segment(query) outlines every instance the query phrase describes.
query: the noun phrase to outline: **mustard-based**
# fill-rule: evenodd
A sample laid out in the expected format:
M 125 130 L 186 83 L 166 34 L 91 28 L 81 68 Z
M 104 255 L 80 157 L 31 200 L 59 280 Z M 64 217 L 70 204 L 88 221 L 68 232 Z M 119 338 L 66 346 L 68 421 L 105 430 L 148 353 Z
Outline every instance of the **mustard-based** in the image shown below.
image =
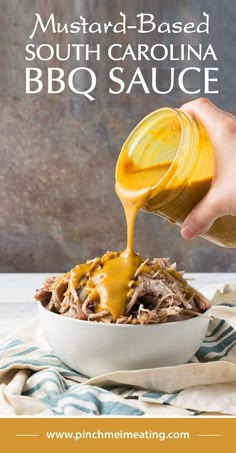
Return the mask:
M 139 254 L 135 253 L 133 243 L 135 219 L 139 211 L 150 198 L 152 186 L 156 184 L 157 178 L 162 178 L 169 168 L 172 162 L 167 162 L 153 166 L 144 170 L 134 165 L 127 155 L 123 156 L 123 164 L 120 168 L 120 184 L 116 183 L 116 192 L 122 203 L 126 217 L 127 231 L 127 242 L 126 249 L 122 252 L 107 252 L 101 259 L 102 265 L 99 269 L 88 261 L 86 263 L 77 265 L 71 272 L 70 287 L 77 289 L 83 286 L 83 278 L 89 275 L 89 279 L 84 279 L 84 286 L 89 300 L 94 300 L 99 301 L 96 307 L 96 311 L 108 310 L 114 321 L 125 312 L 126 303 L 132 291 L 132 281 L 136 271 L 140 265 L 142 260 Z M 149 272 L 148 265 L 144 271 Z M 149 187 L 145 187 L 147 183 Z
M 188 126 L 190 119 L 183 112 L 178 114 L 171 109 L 163 109 L 163 122 L 158 123 L 158 130 L 146 127 L 147 120 L 151 124 L 158 112 L 154 112 L 144 120 L 144 134 L 141 128 L 141 146 L 138 145 L 137 133 L 136 128 L 133 133 L 135 137 L 132 145 L 132 133 L 128 141 L 128 148 L 123 147 L 117 164 L 115 189 L 124 209 L 127 227 L 127 240 L 126 249 L 122 252 L 107 252 L 102 258 L 102 265 L 98 268 L 89 262 L 76 266 L 72 271 L 71 283 L 75 290 L 83 277 L 90 277 L 84 282 L 88 300 L 99 301 L 96 306 L 96 311 L 107 310 L 111 314 L 114 322 L 124 314 L 126 305 L 132 289 L 132 281 L 136 271 L 142 261 L 140 256 L 135 252 L 133 243 L 135 220 L 139 210 L 142 209 L 162 216 L 177 224 L 181 224 L 192 209 L 204 196 L 211 186 L 214 169 L 213 151 L 208 137 L 203 127 L 199 124 L 192 122 L 193 134 L 182 136 L 182 130 Z M 230 216 L 226 216 L 217 220 L 205 237 L 218 244 L 228 247 L 236 247 L 236 219 Z M 182 149 L 182 157 L 175 158 L 180 145 Z M 182 126 L 181 130 L 179 116 L 181 117 Z M 194 149 L 189 148 L 191 142 L 194 147 Z M 129 157 L 131 149 L 132 159 Z M 148 265 L 145 271 L 149 272 Z M 163 155 L 167 157 L 163 160 Z

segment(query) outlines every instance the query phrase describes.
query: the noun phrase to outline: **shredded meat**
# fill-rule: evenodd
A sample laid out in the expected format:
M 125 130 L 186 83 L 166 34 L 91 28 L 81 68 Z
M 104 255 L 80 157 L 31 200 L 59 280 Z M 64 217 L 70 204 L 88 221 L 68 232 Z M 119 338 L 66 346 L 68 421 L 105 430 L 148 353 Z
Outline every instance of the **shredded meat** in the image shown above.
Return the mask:
M 169 259 L 165 258 L 144 259 L 130 281 L 127 290 L 127 299 L 124 313 L 115 321 L 118 324 L 151 324 L 171 322 L 187 319 L 203 314 L 210 306 L 209 301 L 198 291 L 188 284 L 187 280 L 183 278 L 183 272 L 176 271 L 176 264 L 170 264 Z M 70 272 L 58 277 L 50 277 L 46 279 L 44 287 L 36 292 L 35 299 L 39 301 L 49 310 L 68 317 L 96 322 L 110 323 L 114 322 L 110 313 L 108 310 L 98 310 L 99 301 L 90 299 L 86 291 L 86 284 L 93 269 L 102 268 L 104 261 L 104 256 L 103 261 L 98 258 L 90 261 L 91 264 L 88 272 L 78 283 L 78 287 L 72 287 L 70 280 Z

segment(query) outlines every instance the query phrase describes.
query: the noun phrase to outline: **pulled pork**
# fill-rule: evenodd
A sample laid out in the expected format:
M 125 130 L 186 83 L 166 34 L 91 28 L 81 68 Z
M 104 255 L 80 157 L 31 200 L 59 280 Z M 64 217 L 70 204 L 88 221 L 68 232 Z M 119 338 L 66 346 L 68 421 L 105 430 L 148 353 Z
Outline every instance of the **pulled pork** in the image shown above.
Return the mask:
M 115 322 L 119 324 L 152 324 L 178 321 L 188 319 L 203 314 L 210 306 L 209 301 L 199 292 L 188 284 L 186 280 L 183 276 L 183 272 L 177 272 L 175 264 L 170 264 L 169 259 L 165 258 L 158 258 L 143 260 L 141 264 L 138 268 L 129 284 L 129 289 L 127 293 L 127 301 L 124 314 L 115 321 L 112 320 L 112 317 L 108 310 L 97 310 L 99 301 L 93 300 L 87 296 L 86 285 L 91 271 L 98 266 L 103 266 L 99 258 L 86 262 L 90 264 L 90 269 L 86 275 L 78 284 L 77 289 L 70 285 L 71 272 L 58 277 L 50 277 L 46 279 L 44 287 L 36 292 L 35 299 L 39 301 L 50 311 L 66 316 L 82 320 L 87 320 L 99 322 L 110 323 Z

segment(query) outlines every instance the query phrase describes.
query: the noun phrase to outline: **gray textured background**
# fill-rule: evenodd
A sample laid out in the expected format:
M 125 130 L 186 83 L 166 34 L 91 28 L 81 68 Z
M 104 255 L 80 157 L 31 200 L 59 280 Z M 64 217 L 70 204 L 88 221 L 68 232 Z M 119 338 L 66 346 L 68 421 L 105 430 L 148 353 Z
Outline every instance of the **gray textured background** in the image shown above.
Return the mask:
M 59 21 L 70 22 L 78 20 L 80 13 L 91 20 L 117 20 L 119 11 L 125 12 L 131 24 L 138 12 L 151 12 L 157 14 L 161 21 L 188 20 L 200 21 L 203 11 L 210 13 L 210 38 L 198 34 L 189 35 L 189 42 L 193 45 L 198 43 L 199 36 L 212 43 L 219 59 L 220 93 L 210 98 L 223 109 L 236 113 L 235 94 L 235 71 L 236 67 L 235 32 L 236 4 L 234 0 L 189 1 L 181 0 L 67 0 L 62 1 L 30 0 L 0 0 L 1 9 L 0 22 L 0 200 L 0 272 L 10 272 L 65 271 L 76 263 L 103 253 L 108 249 L 122 249 L 125 244 L 125 223 L 122 209 L 114 191 L 114 169 L 121 145 L 136 123 L 146 114 L 164 105 L 177 106 L 193 98 L 177 90 L 169 95 L 144 95 L 139 89 L 131 95 L 110 96 L 106 91 L 109 62 L 88 64 L 99 72 L 99 79 L 96 100 L 92 103 L 67 90 L 61 95 L 24 95 L 24 50 L 34 23 L 34 12 L 39 12 L 45 18 L 53 11 Z M 176 227 L 153 215 L 141 213 L 138 218 L 136 232 L 136 248 L 144 255 L 169 256 L 188 271 L 236 271 L 236 250 L 223 249 L 199 239 L 189 243 L 182 240 Z M 108 34 L 98 37 L 104 47 L 114 42 L 128 43 L 128 41 L 150 43 L 160 42 L 160 37 L 152 34 L 138 36 L 131 32 L 126 36 Z M 33 42 L 63 43 L 78 42 L 95 42 L 99 35 L 62 35 L 55 37 L 48 32 L 45 37 L 39 36 Z M 124 63 L 128 78 L 138 63 L 131 61 Z M 73 59 L 61 65 L 67 72 L 77 65 Z M 173 42 L 173 35 L 163 34 L 162 43 Z M 167 63 L 163 63 L 161 67 L 162 80 L 166 78 Z M 156 62 L 143 63 L 139 67 L 148 70 Z M 175 35 L 175 44 L 183 42 L 183 35 Z M 47 63 L 38 63 L 39 68 L 47 68 Z M 175 65 L 180 69 L 185 64 L 180 62 Z

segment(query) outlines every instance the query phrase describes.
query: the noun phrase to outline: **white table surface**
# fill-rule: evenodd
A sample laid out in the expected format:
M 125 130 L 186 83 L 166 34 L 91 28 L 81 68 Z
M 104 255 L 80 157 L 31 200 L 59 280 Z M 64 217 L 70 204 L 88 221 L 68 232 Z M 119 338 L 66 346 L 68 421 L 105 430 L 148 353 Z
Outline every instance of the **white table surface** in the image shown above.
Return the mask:
M 0 275 L 0 342 L 9 334 L 21 327 L 36 316 L 37 316 L 37 302 L 34 301 L 35 290 L 41 288 L 44 280 L 49 274 L 40 273 L 34 274 L 27 273 L 23 274 L 6 273 Z M 236 282 L 236 273 L 186 273 L 185 276 L 195 280 L 188 282 L 193 286 L 201 290 L 209 299 L 214 293 L 217 288 L 220 289 L 227 283 L 231 284 Z

